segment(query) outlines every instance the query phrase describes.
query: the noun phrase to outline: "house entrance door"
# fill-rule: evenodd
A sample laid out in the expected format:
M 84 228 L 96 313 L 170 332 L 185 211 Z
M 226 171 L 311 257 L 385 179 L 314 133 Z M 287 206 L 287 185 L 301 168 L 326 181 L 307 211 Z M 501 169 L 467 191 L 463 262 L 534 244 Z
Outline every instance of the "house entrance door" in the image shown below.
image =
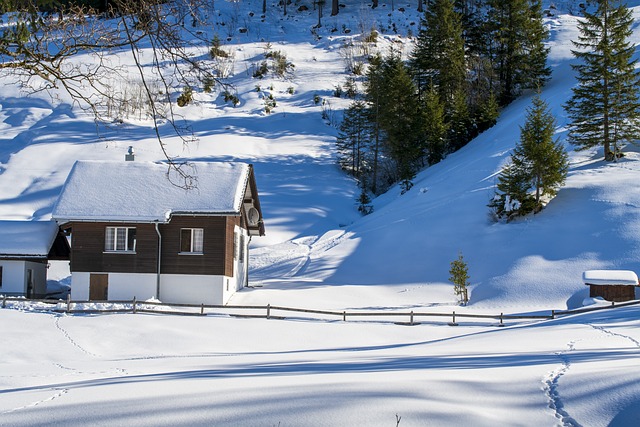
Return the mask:
M 108 300 L 108 274 L 90 274 L 90 279 L 89 300 Z

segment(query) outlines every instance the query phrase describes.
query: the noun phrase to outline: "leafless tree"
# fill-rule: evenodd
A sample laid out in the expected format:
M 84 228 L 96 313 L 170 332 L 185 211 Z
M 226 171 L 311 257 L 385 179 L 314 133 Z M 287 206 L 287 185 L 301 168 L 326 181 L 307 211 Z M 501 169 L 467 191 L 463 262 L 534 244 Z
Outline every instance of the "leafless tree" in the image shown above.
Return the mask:
M 91 113 L 98 123 L 110 123 L 115 117 L 108 117 L 114 103 L 124 102 L 123 93 L 112 86 L 114 81 L 140 81 L 148 106 L 148 111 L 154 125 L 155 136 L 172 169 L 182 177 L 187 188 L 193 185 L 193 178 L 168 152 L 159 128 L 162 123 L 168 123 L 186 145 L 195 138 L 176 110 L 175 95 L 186 88 L 190 91 L 204 81 L 217 83 L 225 89 L 226 85 L 215 72 L 213 67 L 207 67 L 202 57 L 193 52 L 206 51 L 210 41 L 205 39 L 206 32 L 198 30 L 201 9 L 205 8 L 207 0 L 110 0 L 105 3 L 106 11 L 99 11 L 80 6 L 61 6 L 59 2 L 48 0 L 0 0 L 0 8 L 5 14 L 4 30 L 0 35 L 0 75 L 12 75 L 27 92 L 47 92 L 54 97 L 65 91 L 77 106 Z M 120 64 L 112 53 L 129 51 L 133 67 Z

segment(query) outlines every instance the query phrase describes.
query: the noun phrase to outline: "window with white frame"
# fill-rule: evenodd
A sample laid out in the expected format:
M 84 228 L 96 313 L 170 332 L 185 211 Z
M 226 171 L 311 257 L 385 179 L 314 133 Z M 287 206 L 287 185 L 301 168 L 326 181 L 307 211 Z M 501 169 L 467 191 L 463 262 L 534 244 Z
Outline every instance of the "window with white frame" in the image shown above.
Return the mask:
M 136 228 L 132 227 L 106 227 L 105 238 L 105 252 L 134 252 L 136 249 Z
M 204 230 L 201 228 L 181 228 L 181 232 L 180 253 L 190 253 L 203 254 L 203 238 Z

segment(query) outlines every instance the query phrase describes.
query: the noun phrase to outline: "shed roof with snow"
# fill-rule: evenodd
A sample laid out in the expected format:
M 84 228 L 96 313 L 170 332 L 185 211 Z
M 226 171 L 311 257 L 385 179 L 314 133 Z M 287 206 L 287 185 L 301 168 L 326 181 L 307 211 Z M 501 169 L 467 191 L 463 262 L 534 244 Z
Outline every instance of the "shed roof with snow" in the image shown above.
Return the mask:
M 583 282 L 587 285 L 623 285 L 638 286 L 638 278 L 635 272 L 627 270 L 590 270 L 583 272 Z
M 72 221 L 126 221 L 167 223 L 172 215 L 238 215 L 247 197 L 252 198 L 259 211 L 255 184 L 251 165 L 237 162 L 196 162 L 183 165 L 182 169 L 189 179 L 193 179 L 192 186 L 185 186 L 185 180 L 168 163 L 100 161 L 79 161 L 73 166 L 51 216 L 61 223 Z
M 64 237 L 58 239 L 60 244 L 56 244 L 59 233 L 59 228 L 55 221 L 44 221 L 8 220 L 6 221 L 0 221 L 0 258 L 35 258 L 44 259 L 49 258 L 54 247 L 61 249 L 60 257 L 68 257 L 68 245 L 65 250 L 65 244 Z

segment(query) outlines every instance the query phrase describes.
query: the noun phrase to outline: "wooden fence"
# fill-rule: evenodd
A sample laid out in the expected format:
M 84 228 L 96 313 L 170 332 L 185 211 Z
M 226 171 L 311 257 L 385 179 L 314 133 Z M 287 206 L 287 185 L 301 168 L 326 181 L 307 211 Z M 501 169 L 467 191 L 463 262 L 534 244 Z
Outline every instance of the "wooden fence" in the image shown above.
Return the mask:
M 602 305 L 571 310 L 550 310 L 549 315 L 481 314 L 446 312 L 402 311 L 330 311 L 267 305 L 242 306 L 238 305 L 172 304 L 158 302 L 130 300 L 126 301 L 75 301 L 70 299 L 64 300 L 30 299 L 2 296 L 1 308 L 6 308 L 8 302 L 29 302 L 30 309 L 73 314 L 135 313 L 147 313 L 192 316 L 223 315 L 234 317 L 274 319 L 301 318 L 308 320 L 340 320 L 369 319 L 370 321 L 387 322 L 403 325 L 419 325 L 420 319 L 436 318 L 451 326 L 457 326 L 460 319 L 466 319 L 475 324 L 481 323 L 504 327 L 506 321 L 547 320 L 568 315 L 615 308 L 640 304 L 640 300 L 618 303 L 613 302 L 609 305 Z M 293 312 L 303 316 L 290 316 Z M 84 309 L 84 304 L 92 306 Z M 106 305 L 110 307 L 99 307 Z M 438 323 L 437 319 L 432 321 Z

